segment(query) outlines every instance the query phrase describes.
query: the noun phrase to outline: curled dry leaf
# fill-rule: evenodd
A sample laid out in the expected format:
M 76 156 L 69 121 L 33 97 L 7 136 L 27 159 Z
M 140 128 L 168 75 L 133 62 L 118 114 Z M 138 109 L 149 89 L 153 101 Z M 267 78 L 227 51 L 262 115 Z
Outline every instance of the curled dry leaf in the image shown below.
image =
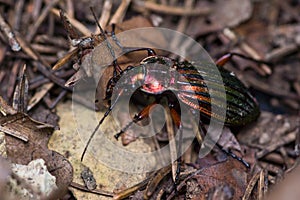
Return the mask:
M 63 186 L 67 186 L 72 182 L 73 171 L 72 167 L 65 157 L 54 151 L 49 150 L 47 146 L 50 135 L 51 136 L 54 129 L 50 126 L 46 124 L 36 121 L 32 119 L 27 115 L 22 113 L 18 113 L 13 115 L 8 115 L 5 117 L 0 117 L 0 121 L 1 127 L 8 129 L 12 132 L 17 132 L 21 133 L 24 137 L 28 138 L 27 143 L 13 136 L 6 134 L 5 138 L 6 142 L 6 146 L 7 156 L 10 161 L 14 163 L 26 165 L 31 161 L 38 158 L 42 158 L 46 163 L 48 170 L 57 178 L 56 183 L 58 187 Z
M 221 196 L 230 196 L 230 199 L 241 199 L 246 189 L 247 185 L 247 175 L 246 168 L 239 162 L 230 158 L 226 161 L 207 167 L 201 169 L 193 175 L 188 178 L 187 183 L 187 189 L 186 198 L 191 199 L 207 199 L 207 195 L 214 196 L 216 192 Z

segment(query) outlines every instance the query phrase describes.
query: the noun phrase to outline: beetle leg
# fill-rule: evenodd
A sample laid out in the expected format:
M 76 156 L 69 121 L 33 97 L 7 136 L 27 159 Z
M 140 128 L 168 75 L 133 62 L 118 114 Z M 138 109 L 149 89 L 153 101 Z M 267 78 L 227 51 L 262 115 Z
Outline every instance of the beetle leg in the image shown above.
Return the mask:
M 110 26 L 112 26 L 111 36 L 116 44 L 118 44 L 116 45 L 122 49 L 123 47 L 117 38 L 115 34 L 116 23 L 115 25 L 114 23 Z
M 149 57 L 150 56 L 155 56 L 156 54 L 156 53 L 153 49 L 149 48 L 139 47 L 123 47 L 123 51 L 124 53 L 128 53 L 138 51 L 147 51 Z
M 240 157 L 235 154 L 230 150 L 224 149 L 220 144 L 216 143 L 217 147 L 222 150 L 225 154 L 237 160 L 243 164 L 245 166 L 247 167 L 245 168 L 250 168 L 250 164 L 244 160 L 242 160 L 244 159 Z
M 248 168 L 250 168 L 250 164 L 244 160 L 242 160 L 244 159 L 240 157 L 235 154 L 229 150 L 224 149 L 220 144 L 216 143 L 216 146 L 224 153 L 228 156 L 229 156 L 237 160 L 242 163 L 242 164 Z M 207 131 L 202 122 L 200 122 L 199 126 L 200 132 L 204 133 L 205 136 L 207 133 Z
M 144 108 L 139 113 L 134 116 L 132 121 L 131 121 L 123 128 L 117 133 L 113 136 L 117 139 L 118 141 L 118 139 L 132 124 L 140 121 L 148 117 L 149 117 L 150 111 L 150 110 L 153 106 L 157 104 L 155 101 L 154 103 L 152 103 L 148 105 Z

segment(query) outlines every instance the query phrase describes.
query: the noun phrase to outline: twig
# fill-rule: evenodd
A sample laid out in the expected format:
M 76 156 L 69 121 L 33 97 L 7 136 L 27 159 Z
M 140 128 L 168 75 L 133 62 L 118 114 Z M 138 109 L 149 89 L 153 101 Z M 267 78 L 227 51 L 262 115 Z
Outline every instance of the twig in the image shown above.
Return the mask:
M 106 191 L 98 189 L 92 190 L 87 189 L 86 187 L 77 183 L 73 182 L 70 185 L 75 188 L 80 190 L 96 194 L 110 197 L 113 197 L 113 193 L 111 192 Z
M 22 12 L 24 8 L 24 0 L 20 0 L 19 2 L 18 0 L 15 6 L 15 10 L 14 17 L 15 15 L 13 29 L 15 30 L 19 30 L 20 28 L 20 26 L 22 18 Z
M 206 7 L 190 9 L 183 8 L 181 7 L 164 5 L 155 3 L 151 1 L 147 1 L 135 0 L 133 2 L 136 7 L 140 9 L 147 9 L 156 12 L 170 15 L 189 16 L 193 16 L 206 15 L 210 13 L 211 9 Z
M 81 23 L 75 19 L 70 17 L 69 15 L 68 18 L 68 19 L 72 25 L 73 26 L 80 32 L 85 36 L 90 36 L 91 31 L 88 29 Z M 54 8 L 53 9 L 52 7 L 51 12 L 54 14 L 58 17 L 60 17 L 59 10 Z
M 271 152 L 272 152 L 282 146 L 290 143 L 294 141 L 295 141 L 297 132 L 299 130 L 294 130 L 296 131 L 293 131 L 283 137 L 277 142 L 268 146 L 267 147 L 256 154 L 256 157 L 259 159 L 263 157 Z
M 146 188 L 145 195 L 147 198 L 151 197 L 157 188 L 157 187 L 164 177 L 166 177 L 168 173 L 169 174 L 172 169 L 172 164 L 161 169 L 152 175 Z
M 13 65 L 13 67 L 12 67 L 8 82 L 7 94 L 8 98 L 11 98 L 14 92 L 15 87 L 14 89 L 14 87 L 17 79 L 17 74 L 19 70 L 20 66 L 24 63 L 21 60 L 17 60 Z
M 49 108 L 52 109 L 59 103 L 59 100 L 60 102 L 62 98 L 67 94 L 67 90 L 62 90 L 56 99 L 50 104 Z
M 262 60 L 262 57 L 257 53 L 255 49 L 254 49 L 248 44 L 244 41 L 242 41 L 239 43 L 239 47 L 245 52 L 252 57 L 257 60 Z M 256 71 L 260 74 L 264 76 L 264 75 L 268 75 L 272 73 L 271 69 L 266 65 L 265 64 L 261 64 L 260 68 L 256 67 L 254 67 Z M 223 34 L 231 40 L 236 41 L 238 40 L 238 36 L 234 33 L 235 32 L 229 29 L 230 28 L 226 28 L 223 30 Z
M 242 198 L 242 200 L 247 200 L 249 199 L 253 189 L 257 182 L 260 176 L 260 172 L 257 172 L 251 179 Z
M 31 110 L 42 98 L 46 95 L 53 86 L 55 84 L 51 83 L 47 83 L 43 85 L 40 89 L 40 90 L 37 91 L 31 99 L 30 98 L 29 104 L 27 108 L 27 111 Z
M 28 29 L 29 31 L 26 37 L 27 41 L 30 42 L 33 38 L 36 33 L 37 29 L 39 28 L 41 24 L 47 16 L 49 12 L 51 9 L 52 8 L 60 1 L 58 0 L 53 0 L 52 2 L 51 0 L 43 10 L 41 14 L 34 24 L 33 25 L 33 26 Z
M 180 32 L 184 32 L 186 29 L 188 23 L 189 17 L 187 16 L 183 16 L 180 20 L 180 21 L 177 27 L 177 31 Z M 180 41 L 180 36 L 179 38 L 177 34 L 176 35 L 174 39 L 173 37 L 173 40 L 171 44 L 171 48 L 173 49 L 175 47 L 179 45 Z M 194 0 L 186 0 L 185 3 L 185 8 L 188 9 L 192 9 L 193 3 L 194 5 Z
M 71 18 L 72 18 L 76 17 L 74 15 L 74 5 L 73 0 L 67 0 L 66 3 L 66 7 L 67 7 L 66 11 L 67 15 Z
M 112 6 L 112 1 L 110 0 L 105 0 L 104 5 L 103 7 L 101 16 L 99 20 L 99 23 L 104 30 L 106 29 L 106 25 L 107 25 L 109 20 Z M 97 27 L 96 30 L 95 34 L 99 34 L 100 32 L 100 31 Z
M 33 2 L 33 6 L 32 17 L 33 19 L 37 19 L 39 17 L 41 10 L 43 1 L 42 3 L 42 0 L 36 0 Z
M 0 14 L 0 28 L 6 36 L 7 37 L 9 41 L 8 42 L 11 47 L 12 50 L 15 51 L 20 51 L 21 49 L 20 45 L 17 40 L 16 41 L 15 35 L 12 31 L 10 27 L 5 21 L 1 13 Z
M 265 195 L 266 191 L 265 176 L 265 172 L 266 171 L 262 170 L 261 169 L 260 174 L 258 185 L 258 200 L 263 200 L 263 198 Z
M 45 61 L 31 46 L 19 33 L 16 33 L 16 36 L 20 44 L 20 45 L 25 53 L 34 60 L 39 61 L 44 65 L 50 68 L 50 64 Z
M 50 73 L 49 68 L 46 68 L 42 63 L 38 62 L 37 64 L 37 68 L 39 71 L 53 82 L 60 86 L 61 87 L 68 90 L 73 90 L 69 87 L 67 87 L 65 86 L 65 82 L 64 80 L 57 77 L 51 72 Z
M 112 19 L 111 19 L 109 24 L 116 24 L 122 22 L 125 15 L 128 7 L 131 2 L 131 0 L 122 0 L 121 4 L 120 5 L 115 13 L 112 17 Z
M 277 62 L 286 56 L 296 52 L 300 50 L 300 45 L 294 44 L 291 44 L 275 49 L 266 55 L 265 60 L 271 62 Z
M 55 54 L 61 50 L 61 48 L 54 46 L 45 45 L 36 43 L 35 43 L 31 45 L 33 49 L 37 52 L 47 54 Z
M 147 177 L 146 179 L 139 183 L 138 183 L 135 185 L 122 191 L 116 193 L 113 197 L 114 200 L 118 200 L 125 199 L 125 198 L 130 196 L 131 194 L 140 189 L 144 187 L 148 184 L 149 180 L 153 177 Z
M 175 133 L 173 123 L 173 119 L 171 115 L 171 112 L 169 108 L 166 108 L 165 110 L 165 114 L 166 124 L 168 136 L 170 152 L 170 155 L 172 163 L 172 176 L 174 183 L 176 180 L 176 178 L 177 174 L 176 174 L 178 166 L 178 162 L 174 162 L 177 160 L 177 157 L 180 157 L 179 152 L 177 152 L 176 148 Z M 181 142 L 180 140 L 179 142 Z
M 292 93 L 288 93 L 287 91 L 282 90 L 278 90 L 278 88 L 276 88 L 269 84 L 252 77 L 248 76 L 244 76 L 245 81 L 254 88 L 270 95 L 282 98 L 287 98 L 292 99 L 298 101 L 300 101 L 300 96 L 297 95 Z

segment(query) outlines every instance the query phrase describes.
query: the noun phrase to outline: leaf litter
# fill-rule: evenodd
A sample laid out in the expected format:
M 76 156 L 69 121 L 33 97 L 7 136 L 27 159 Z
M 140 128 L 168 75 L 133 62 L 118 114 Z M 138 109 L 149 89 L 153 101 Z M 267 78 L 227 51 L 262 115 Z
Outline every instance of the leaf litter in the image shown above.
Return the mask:
M 291 171 L 296 170 L 299 159 L 299 109 L 300 99 L 299 68 L 294 66 L 299 66 L 299 1 L 239 1 L 231 0 L 225 3 L 221 1 L 187 1 L 183 3 L 179 1 L 169 2 L 138 1 L 133 0 L 120 3 L 106 1 L 103 5 L 90 1 L 90 5 L 97 5 L 96 13 L 101 16 L 101 25 L 110 32 L 110 22 L 121 22 L 133 16 L 138 16 L 122 29 L 138 27 L 150 23 L 140 19 L 152 19 L 154 24 L 187 33 L 201 43 L 215 59 L 229 51 L 241 52 L 255 58 L 273 62 L 272 66 L 258 65 L 237 58 L 225 67 L 233 72 L 249 86 L 261 105 L 262 113 L 258 121 L 249 126 L 230 130 L 220 142 L 240 155 L 252 165 L 251 169 L 247 170 L 238 162 L 230 158 L 224 160 L 221 152 L 216 151 L 205 159 L 199 160 L 193 150 L 187 157 L 190 162 L 182 166 L 183 170 L 179 185 L 182 189 L 177 197 L 194 199 L 203 198 L 215 199 L 228 198 L 261 199 L 269 189 L 270 194 L 277 190 L 271 189 Z M 92 32 L 82 24 L 87 22 L 88 26 L 94 23 L 86 2 L 46 2 L 41 6 L 26 2 L 17 6 L 10 2 L 2 1 L 0 7 L 4 11 L 0 19 L 1 32 L 0 65 L 1 141 L 0 149 L 2 157 L 8 156 L 9 162 L 27 165 L 31 161 L 39 157 L 45 161 L 47 168 L 55 178 L 59 189 L 72 185 L 72 190 L 77 199 L 98 198 L 100 193 L 110 196 L 137 183 L 152 175 L 134 175 L 131 180 L 128 176 L 104 167 L 88 154 L 82 165 L 79 160 L 83 146 L 72 121 L 71 105 L 69 101 L 62 103 L 62 99 L 66 100 L 71 99 L 70 91 L 73 84 L 84 77 L 90 69 L 75 66 L 71 68 L 71 59 L 66 62 L 61 70 L 53 72 L 49 67 L 54 65 L 58 58 L 57 52 L 65 52 L 70 49 L 66 41 L 56 45 L 54 41 L 65 41 L 67 37 L 60 22 L 55 17 L 59 8 L 64 8 L 77 30 L 87 36 Z M 153 196 L 159 198 L 171 195 L 167 198 L 174 197 L 172 177 L 168 173 L 157 186 Z M 96 181 L 97 188 L 91 191 L 85 188 L 80 175 L 85 165 L 90 169 Z M 109 71 L 98 87 L 98 108 L 105 108 L 105 102 L 102 101 L 106 84 L 112 73 Z M 24 100 L 16 103 L 18 112 L 8 105 L 13 105 L 13 94 L 18 81 L 22 84 L 15 99 L 29 99 L 29 110 Z M 136 65 L 145 55 L 134 54 L 121 64 L 122 68 L 130 64 Z M 141 146 L 148 150 L 152 148 L 137 138 L 129 138 L 126 147 Z M 111 137 L 118 130 L 117 126 L 105 125 L 101 128 Z M 25 62 L 29 88 L 26 95 L 26 81 L 19 81 L 22 77 L 20 73 Z M 10 167 L 5 167 L 5 161 L 1 162 L 1 178 L 11 174 Z M 88 102 L 84 99 L 74 98 L 88 107 L 94 108 L 94 102 Z M 82 117 L 96 114 L 82 106 Z M 137 191 L 131 199 L 143 199 L 143 192 Z M 53 132 L 57 122 L 57 116 L 60 117 L 60 131 Z M 9 51 L 20 45 L 21 51 Z M 87 133 L 92 133 L 92 127 L 86 127 Z M 82 58 L 76 54 L 75 63 Z M 287 185 L 298 185 L 287 180 Z M 88 57 L 90 52 L 86 51 L 83 56 Z M 74 177 L 72 182 L 72 166 L 74 170 Z M 10 32 L 14 33 L 14 37 L 8 36 Z M 54 150 L 49 150 L 47 145 L 52 134 L 48 147 Z M 41 40 L 45 35 L 48 40 Z M 80 192 L 75 187 L 85 192 Z M 33 27 L 30 31 L 27 27 Z M 40 16 L 38 21 L 34 20 Z

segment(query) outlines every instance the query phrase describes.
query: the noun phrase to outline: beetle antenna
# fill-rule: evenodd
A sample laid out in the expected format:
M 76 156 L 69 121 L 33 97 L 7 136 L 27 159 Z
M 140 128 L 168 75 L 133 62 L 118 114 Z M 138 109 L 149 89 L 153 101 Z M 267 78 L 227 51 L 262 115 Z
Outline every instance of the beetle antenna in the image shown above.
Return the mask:
M 245 55 L 233 52 L 230 52 L 224 55 L 219 59 L 216 62 L 217 65 L 220 66 L 224 66 L 233 56 L 237 56 L 244 59 L 252 61 L 259 64 L 265 64 L 270 66 L 274 65 L 271 63 L 263 60 L 259 60 L 251 57 L 245 56 Z
M 67 17 L 65 11 L 61 9 L 60 10 L 60 17 L 65 30 L 67 31 L 67 34 L 70 40 L 77 39 L 79 39 L 79 35 L 77 31 L 74 28 Z
M 120 91 L 114 102 L 111 105 L 105 113 L 104 115 L 98 123 L 93 132 L 89 138 L 88 142 L 86 144 L 83 152 L 81 158 L 81 163 L 83 160 L 84 156 L 91 141 L 95 135 L 100 126 L 103 122 L 106 117 L 107 117 L 118 101 L 123 92 L 123 91 L 124 90 Z
M 112 55 L 113 59 L 114 72 L 113 72 L 114 77 L 117 76 L 117 71 L 119 72 L 123 71 L 122 70 L 119 65 L 118 66 L 116 59 L 117 61 L 116 55 L 115 57 L 115 53 L 112 47 L 107 38 L 106 34 L 98 21 L 95 13 L 92 6 L 91 8 L 90 6 L 90 9 L 92 13 L 96 23 L 100 30 L 102 37 L 103 35 L 104 41 L 106 44 L 109 50 L 111 55 Z

